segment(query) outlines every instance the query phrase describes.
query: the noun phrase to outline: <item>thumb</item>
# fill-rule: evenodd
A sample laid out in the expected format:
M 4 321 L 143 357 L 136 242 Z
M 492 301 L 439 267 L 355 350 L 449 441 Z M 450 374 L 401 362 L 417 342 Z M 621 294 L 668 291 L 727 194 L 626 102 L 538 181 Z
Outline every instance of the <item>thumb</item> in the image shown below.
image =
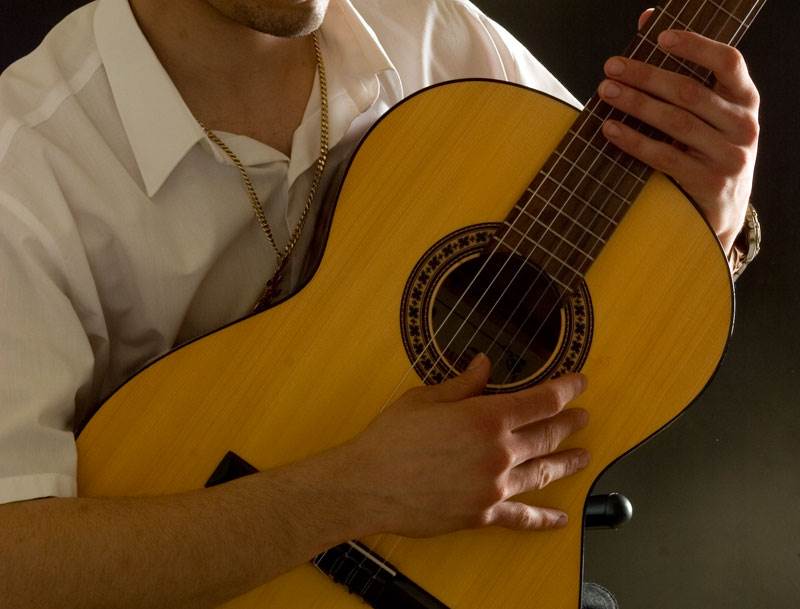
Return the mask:
M 464 372 L 437 385 L 427 388 L 434 401 L 450 402 L 464 399 L 480 394 L 488 382 L 491 370 L 491 364 L 488 357 L 484 353 L 480 353 L 473 358 Z

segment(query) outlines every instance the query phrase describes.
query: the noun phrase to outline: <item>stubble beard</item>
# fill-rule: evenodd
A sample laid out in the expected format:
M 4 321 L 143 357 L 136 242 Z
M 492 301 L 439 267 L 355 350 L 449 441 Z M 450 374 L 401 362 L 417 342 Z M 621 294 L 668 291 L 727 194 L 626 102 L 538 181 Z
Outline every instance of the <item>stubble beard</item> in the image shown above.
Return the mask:
M 301 4 L 290 5 L 279 0 L 205 0 L 212 6 L 225 16 L 239 23 L 259 32 L 278 37 L 293 38 L 307 35 L 318 29 L 322 24 L 330 0 L 310 0 Z

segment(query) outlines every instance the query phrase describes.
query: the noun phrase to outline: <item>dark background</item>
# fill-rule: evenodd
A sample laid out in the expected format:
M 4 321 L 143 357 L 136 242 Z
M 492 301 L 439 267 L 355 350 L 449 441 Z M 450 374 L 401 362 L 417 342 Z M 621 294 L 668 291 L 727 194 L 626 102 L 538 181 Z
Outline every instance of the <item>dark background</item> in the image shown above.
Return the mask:
M 701 398 L 670 427 L 611 467 L 597 483 L 597 492 L 622 491 L 635 503 L 634 521 L 618 531 L 594 531 L 586 534 L 586 578 L 604 583 L 616 593 L 623 609 L 702 609 L 721 606 L 730 609 L 796 609 L 800 595 L 800 421 L 798 414 L 800 327 L 794 316 L 800 308 L 800 291 L 795 280 L 800 254 L 795 250 L 800 223 L 795 207 L 800 189 L 800 173 L 793 165 L 798 159 L 798 116 L 793 106 L 800 84 L 800 51 L 796 43 L 800 29 L 800 7 L 792 0 L 770 0 L 741 46 L 762 96 L 762 137 L 753 200 L 761 215 L 764 237 L 762 253 L 737 284 L 737 320 L 734 334 L 720 372 Z M 587 100 L 602 77 L 601 66 L 606 57 L 622 51 L 633 34 L 638 13 L 649 5 L 641 0 L 476 0 L 479 6 L 518 37 L 579 99 Z M 33 49 L 49 28 L 72 9 L 85 3 L 79 0 L 0 0 L 0 68 Z

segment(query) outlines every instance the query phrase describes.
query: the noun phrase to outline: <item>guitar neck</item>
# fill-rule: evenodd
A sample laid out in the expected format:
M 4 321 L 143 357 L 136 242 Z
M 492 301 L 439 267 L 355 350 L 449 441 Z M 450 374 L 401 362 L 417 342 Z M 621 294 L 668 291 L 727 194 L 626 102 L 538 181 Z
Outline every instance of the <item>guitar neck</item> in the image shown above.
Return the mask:
M 506 250 L 520 252 L 543 268 L 562 285 L 573 287 L 578 285 L 644 186 L 653 169 L 609 144 L 600 129 L 607 119 L 619 121 L 655 139 L 666 141 L 668 137 L 633 117 L 611 107 L 595 95 L 588 103 L 564 138 L 506 219 L 507 225 L 516 227 L 496 236 Z M 627 57 L 679 73 L 709 85 L 713 83 L 713 74 L 705 68 L 669 54 L 658 45 L 658 34 L 669 29 L 693 31 L 717 41 L 737 46 L 767 0 L 671 0 L 657 7 L 623 54 Z

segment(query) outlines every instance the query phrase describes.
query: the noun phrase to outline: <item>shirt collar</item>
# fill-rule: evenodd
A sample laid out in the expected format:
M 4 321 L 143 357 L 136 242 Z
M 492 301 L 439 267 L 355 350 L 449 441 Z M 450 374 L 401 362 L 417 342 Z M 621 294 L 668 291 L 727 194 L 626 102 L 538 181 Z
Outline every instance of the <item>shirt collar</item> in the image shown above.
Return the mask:
M 205 135 L 141 31 L 127 0 L 99 0 L 94 19 L 95 38 L 117 108 L 137 162 L 148 196 L 153 197 L 186 154 L 197 142 L 205 139 Z M 398 74 L 372 30 L 348 0 L 332 0 L 321 30 L 324 58 L 328 75 L 330 116 L 330 147 L 334 146 L 344 135 L 355 117 L 369 108 L 380 95 L 379 73 L 389 71 L 393 97 L 403 98 Z M 295 134 L 288 178 L 290 184 L 314 162 L 318 153 L 320 104 L 316 85 L 302 122 Z

